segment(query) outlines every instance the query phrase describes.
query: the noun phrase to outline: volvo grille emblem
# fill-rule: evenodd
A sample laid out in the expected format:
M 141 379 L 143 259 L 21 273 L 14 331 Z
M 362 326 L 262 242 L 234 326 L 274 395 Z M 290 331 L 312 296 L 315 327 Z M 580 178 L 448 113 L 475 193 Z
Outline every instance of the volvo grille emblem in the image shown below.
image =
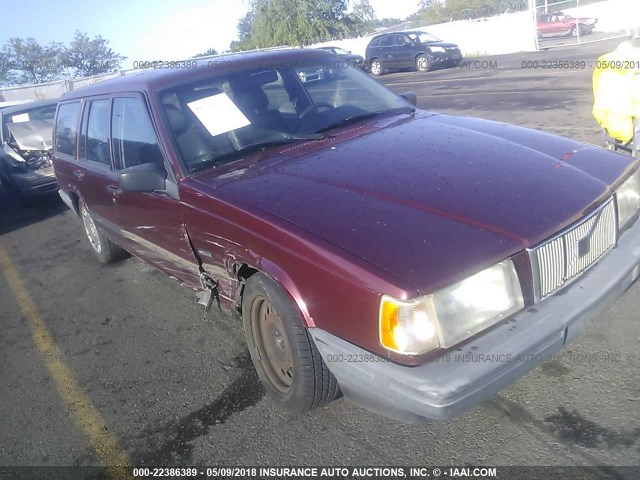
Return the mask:
M 581 258 L 590 253 L 591 247 L 591 239 L 594 232 L 597 227 L 602 211 L 601 209 L 600 211 L 595 217 L 593 223 L 591 227 L 584 237 L 579 240 L 577 244 L 578 248 L 578 257 Z

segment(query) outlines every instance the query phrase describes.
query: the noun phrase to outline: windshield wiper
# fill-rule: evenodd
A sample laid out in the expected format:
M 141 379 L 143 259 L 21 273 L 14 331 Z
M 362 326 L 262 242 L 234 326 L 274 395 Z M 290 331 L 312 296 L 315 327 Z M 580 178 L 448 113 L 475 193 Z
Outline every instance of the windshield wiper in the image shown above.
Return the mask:
M 243 156 L 258 151 L 263 151 L 270 147 L 281 145 L 298 141 L 313 141 L 326 139 L 328 136 L 321 133 L 299 134 L 291 134 L 284 132 L 278 132 L 281 136 L 276 139 L 264 142 L 259 142 L 247 145 L 241 148 L 225 154 L 216 157 L 211 160 L 190 168 L 190 172 L 193 173 L 204 169 L 218 166 L 219 164 L 238 159 Z
M 330 124 L 316 131 L 317 132 L 323 132 L 331 129 L 336 128 L 360 121 L 375 117 L 406 113 L 414 113 L 416 109 L 415 107 L 401 107 L 377 112 L 368 112 L 349 116 L 344 118 L 339 121 Z

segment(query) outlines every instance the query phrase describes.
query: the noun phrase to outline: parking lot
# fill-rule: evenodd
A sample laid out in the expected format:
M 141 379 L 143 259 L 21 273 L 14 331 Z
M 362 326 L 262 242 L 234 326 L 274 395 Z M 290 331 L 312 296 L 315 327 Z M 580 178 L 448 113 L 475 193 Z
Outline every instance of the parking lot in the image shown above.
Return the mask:
M 246 351 L 241 322 L 214 310 L 205 319 L 191 292 L 134 258 L 106 267 L 95 260 L 79 220 L 58 200 L 25 211 L 0 187 L 0 348 L 0 465 L 95 465 L 110 459 L 125 458 L 134 465 L 581 465 L 640 465 L 640 284 L 636 284 L 575 343 L 479 407 L 444 424 L 404 425 L 373 415 L 341 399 L 324 408 L 299 417 L 283 413 L 265 396 Z M 530 127 L 601 145 L 600 131 L 592 116 L 591 72 L 598 56 L 615 48 L 619 40 L 532 53 L 466 60 L 460 67 L 423 74 L 412 72 L 391 73 L 379 79 L 396 92 L 415 91 L 420 108 L 454 114 L 475 116 Z M 577 61 L 577 68 L 556 68 L 553 61 Z

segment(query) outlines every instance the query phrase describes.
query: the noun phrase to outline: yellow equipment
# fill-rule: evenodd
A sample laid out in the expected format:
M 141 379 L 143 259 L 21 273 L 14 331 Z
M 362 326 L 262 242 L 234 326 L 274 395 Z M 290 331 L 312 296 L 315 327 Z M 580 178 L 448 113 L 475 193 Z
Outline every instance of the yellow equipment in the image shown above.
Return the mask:
M 601 56 L 597 61 L 592 77 L 594 98 L 593 115 L 603 129 L 606 140 L 610 149 L 615 150 L 622 150 L 637 156 L 640 149 L 640 50 L 637 46 L 637 39 L 622 44 L 614 51 Z

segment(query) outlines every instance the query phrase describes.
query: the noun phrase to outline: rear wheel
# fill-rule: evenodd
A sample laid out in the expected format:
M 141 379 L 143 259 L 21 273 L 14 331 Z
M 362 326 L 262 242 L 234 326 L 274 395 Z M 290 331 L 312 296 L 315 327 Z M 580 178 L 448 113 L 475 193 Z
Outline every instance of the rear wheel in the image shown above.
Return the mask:
M 575 25 L 571 27 L 570 34 L 573 37 L 577 37 L 578 33 L 578 30 Z
M 416 59 L 415 63 L 416 69 L 417 70 L 421 72 L 428 72 L 431 68 L 431 61 L 430 56 L 422 54 L 424 55 L 419 55 Z
M 381 61 L 377 59 L 375 59 L 371 61 L 370 68 L 371 74 L 374 76 L 378 76 L 382 75 L 383 71 L 383 67 Z
M 109 239 L 96 225 L 88 209 L 84 200 L 80 200 L 78 205 L 79 209 L 79 214 L 82 220 L 87 237 L 92 248 L 99 260 L 103 263 L 109 263 L 117 261 L 127 257 L 128 253 Z
M 248 347 L 256 370 L 267 392 L 281 406 L 293 413 L 303 413 L 331 402 L 341 394 L 336 380 L 327 367 L 302 321 L 302 316 L 296 305 L 280 287 L 267 276 L 261 273 L 255 273 L 247 282 L 244 290 L 242 304 L 243 320 Z

